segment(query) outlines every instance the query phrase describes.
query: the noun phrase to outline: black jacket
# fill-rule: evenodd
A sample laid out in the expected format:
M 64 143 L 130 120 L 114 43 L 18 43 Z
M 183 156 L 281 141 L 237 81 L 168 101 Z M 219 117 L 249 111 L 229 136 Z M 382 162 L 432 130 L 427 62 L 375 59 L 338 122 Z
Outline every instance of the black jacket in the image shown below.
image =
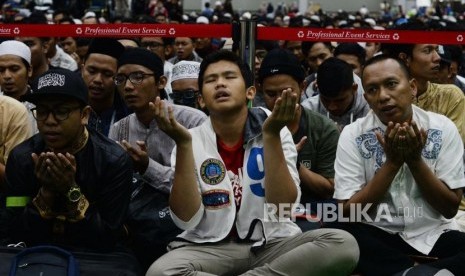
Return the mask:
M 34 166 L 31 153 L 42 153 L 45 149 L 45 143 L 39 133 L 19 145 L 10 153 L 6 168 L 7 192 L 6 197 L 17 196 L 30 197 L 31 201 L 25 207 L 15 208 L 7 208 L 9 219 L 8 227 L 11 242 L 25 241 L 28 246 L 44 243 L 57 243 L 62 246 L 73 248 L 104 250 L 113 248 L 121 238 L 122 227 L 127 211 L 130 198 L 130 192 L 132 177 L 132 162 L 130 156 L 116 143 L 99 133 L 89 129 L 89 139 L 85 147 L 75 155 L 77 167 L 75 180 L 80 187 L 90 204 L 83 220 L 75 223 L 65 222 L 64 235 L 57 236 L 53 234 L 52 227 L 54 223 L 53 219 L 47 220 L 42 218 L 32 203 L 32 199 L 37 195 L 40 187 L 34 174 Z

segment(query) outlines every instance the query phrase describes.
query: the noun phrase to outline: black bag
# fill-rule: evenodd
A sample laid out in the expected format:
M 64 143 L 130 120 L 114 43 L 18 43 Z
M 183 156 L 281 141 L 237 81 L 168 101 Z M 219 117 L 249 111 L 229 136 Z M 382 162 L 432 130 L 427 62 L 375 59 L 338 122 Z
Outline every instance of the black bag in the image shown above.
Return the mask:
M 124 251 L 106 252 L 99 253 L 95 252 L 74 251 L 70 251 L 78 264 L 79 274 L 74 275 L 87 276 L 139 276 L 144 275 L 146 269 L 142 270 L 139 263 L 133 255 Z M 9 275 L 10 267 L 19 254 L 25 254 L 24 251 L 34 250 L 35 247 L 28 248 L 0 246 L 0 275 Z M 49 253 L 45 254 L 42 251 L 41 256 L 48 259 Z M 30 273 L 26 275 L 41 275 L 38 273 Z M 45 273 L 44 276 L 51 275 L 55 275 Z M 60 275 L 68 275 L 64 273 Z
M 182 232 L 174 223 L 171 217 L 168 205 L 169 195 L 163 193 L 154 188 L 144 181 L 140 175 L 136 173 L 133 178 L 134 190 L 131 196 L 131 200 L 129 205 L 128 218 L 126 224 L 128 228 L 132 248 L 137 257 L 144 267 L 147 267 L 159 257 L 168 251 L 166 249 L 167 244 L 176 238 L 176 236 Z
M 53 246 L 38 246 L 25 249 L 16 255 L 12 260 L 10 269 L 9 276 L 26 276 L 33 275 L 56 276 L 79 276 L 80 273 L 78 264 L 73 254 L 61 248 Z

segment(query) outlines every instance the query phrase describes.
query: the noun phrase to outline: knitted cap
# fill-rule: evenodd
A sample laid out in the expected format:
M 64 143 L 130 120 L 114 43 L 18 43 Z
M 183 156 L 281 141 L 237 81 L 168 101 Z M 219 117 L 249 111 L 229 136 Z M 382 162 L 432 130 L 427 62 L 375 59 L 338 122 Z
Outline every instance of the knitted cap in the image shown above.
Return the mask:
M 184 61 L 184 60 L 177 63 L 173 65 L 172 71 L 171 82 L 181 79 L 198 79 L 198 77 L 200 69 L 200 64 L 199 62 L 191 61 Z

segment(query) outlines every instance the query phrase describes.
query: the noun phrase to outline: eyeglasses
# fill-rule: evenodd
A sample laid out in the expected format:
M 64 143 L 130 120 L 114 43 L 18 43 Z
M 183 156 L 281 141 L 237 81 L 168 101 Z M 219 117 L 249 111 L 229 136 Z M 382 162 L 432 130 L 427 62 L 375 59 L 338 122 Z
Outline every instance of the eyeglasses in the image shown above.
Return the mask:
M 164 44 L 156 42 L 142 42 L 141 45 L 142 47 L 147 48 L 154 49 L 159 47 L 163 47 L 164 45 Z
M 171 94 L 170 93 L 170 98 L 174 100 L 172 101 L 177 104 L 193 104 L 198 96 L 199 92 L 198 90 L 188 89 L 186 90 L 173 90 Z
M 75 106 L 77 107 L 59 107 L 55 108 L 37 107 L 31 109 L 34 118 L 38 121 L 46 121 L 48 117 L 51 112 L 55 120 L 59 122 L 64 121 L 68 119 L 71 112 L 82 107 L 78 106 Z
M 118 86 L 123 85 L 126 83 L 127 79 L 134 85 L 140 85 L 147 76 L 155 76 L 155 74 L 152 74 L 140 72 L 133 72 L 128 75 L 127 75 L 121 73 L 114 76 L 114 83 Z

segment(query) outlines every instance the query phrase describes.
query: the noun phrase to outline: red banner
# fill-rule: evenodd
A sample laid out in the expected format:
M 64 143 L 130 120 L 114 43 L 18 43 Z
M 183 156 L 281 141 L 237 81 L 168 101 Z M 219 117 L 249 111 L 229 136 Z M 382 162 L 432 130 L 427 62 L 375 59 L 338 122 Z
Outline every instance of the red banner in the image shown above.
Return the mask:
M 232 29 L 231 25 L 221 24 L 212 25 L 198 24 L 131 24 L 87 24 L 73 25 L 67 24 L 57 25 L 49 24 L 51 25 L 33 24 L 27 25 L 23 24 L 19 25 L 14 24 L 2 24 L 0 27 L 0 37 L 5 37 L 20 36 L 25 37 L 29 36 L 34 37 L 47 37 L 51 36 L 58 37 L 114 37 L 118 38 L 129 37 L 142 37 L 149 36 L 172 37 L 232 37 Z
M 428 31 L 411 31 L 389 30 L 354 29 L 329 29 L 307 28 L 290 28 L 268 27 L 259 27 L 257 30 L 257 38 L 264 40 L 292 40 L 315 41 L 359 42 L 399 43 L 444 44 L 464 44 L 464 32 Z
M 159 37 L 232 37 L 232 26 L 228 24 L 112 24 L 52 25 L 40 25 L 0 24 L 0 37 L 28 36 L 37 37 L 46 37 L 50 36 L 61 37 L 115 37 L 119 38 L 128 37 L 161 36 Z M 386 30 L 356 29 L 332 29 L 265 27 L 257 27 L 257 39 L 262 40 L 291 40 L 314 41 L 359 42 L 404 43 L 423 43 L 446 44 L 464 44 L 465 32 L 435 31 L 408 31 Z

